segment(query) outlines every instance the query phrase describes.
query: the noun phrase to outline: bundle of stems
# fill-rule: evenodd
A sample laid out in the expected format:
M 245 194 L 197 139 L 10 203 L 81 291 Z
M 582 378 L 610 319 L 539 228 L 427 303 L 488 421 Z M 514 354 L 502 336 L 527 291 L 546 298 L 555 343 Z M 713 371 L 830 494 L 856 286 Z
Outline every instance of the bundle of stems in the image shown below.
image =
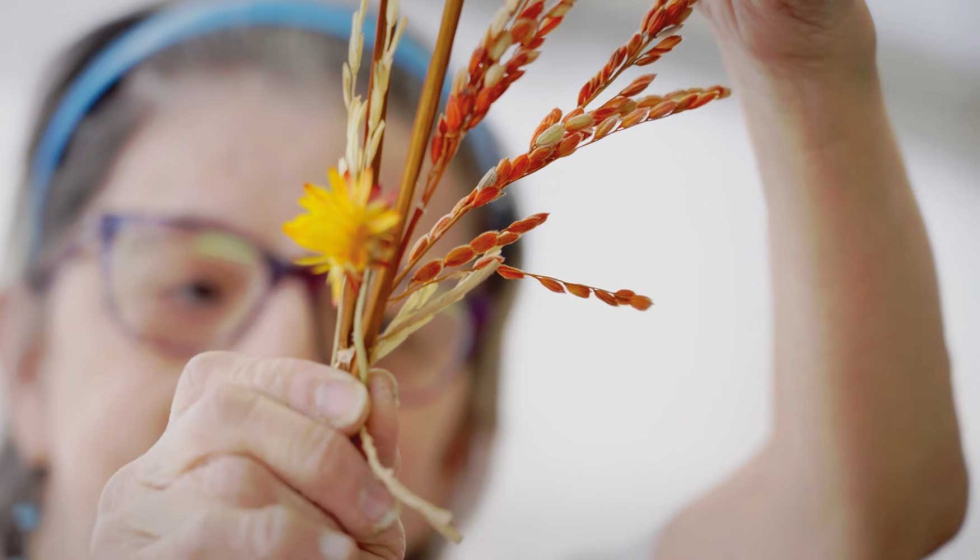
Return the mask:
M 381 0 L 368 89 L 364 99 L 358 93 L 356 79 L 361 63 L 367 0 L 363 0 L 354 18 L 348 60 L 343 69 L 344 99 L 348 114 L 347 149 L 337 169 L 330 171 L 330 190 L 308 184 L 301 204 L 307 211 L 283 227 L 296 242 L 315 254 L 299 262 L 329 275 L 339 319 L 335 336 L 333 363 L 366 381 L 371 366 L 494 274 L 509 280 L 533 279 L 549 290 L 645 311 L 653 305 L 651 299 L 627 289 L 612 291 L 527 272 L 506 264 L 500 250 L 547 222 L 548 214 L 541 213 L 519 220 L 500 231 L 487 231 L 440 257 L 423 261 L 436 243 L 468 213 L 502 198 L 510 185 L 583 148 L 629 128 L 700 107 L 731 94 L 725 87 L 692 88 L 659 95 L 644 95 L 656 75 L 641 75 L 599 105 L 597 99 L 631 68 L 650 66 L 681 43 L 678 32 L 698 0 L 653 0 L 638 30 L 581 89 L 576 105 L 566 112 L 556 108 L 547 114 L 536 129 L 526 152 L 500 161 L 481 181 L 429 230 L 415 239 L 415 232 L 465 135 L 483 121 L 492 106 L 539 56 L 548 36 L 561 24 L 576 0 L 505 0 L 466 66 L 455 76 L 446 106 L 437 121 L 436 116 L 464 0 L 445 0 L 439 33 L 414 123 L 406 164 L 394 207 L 377 196 L 389 84 L 394 53 L 406 23 L 400 16 L 400 0 Z M 434 528 L 453 541 L 461 540 L 450 513 L 425 501 L 400 484 L 392 470 L 381 464 L 371 434 L 365 429 L 359 435 L 370 466 L 400 503 L 421 513 Z M 383 315 L 399 306 L 393 320 L 382 330 Z M 426 153 L 431 161 L 426 175 L 421 174 Z

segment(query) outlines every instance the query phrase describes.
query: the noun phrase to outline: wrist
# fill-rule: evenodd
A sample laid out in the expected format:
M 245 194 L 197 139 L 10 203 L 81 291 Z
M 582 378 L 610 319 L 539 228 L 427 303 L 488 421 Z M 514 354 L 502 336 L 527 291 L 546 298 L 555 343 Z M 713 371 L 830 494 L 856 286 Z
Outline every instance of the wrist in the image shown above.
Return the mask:
M 850 138 L 855 140 L 888 124 L 878 73 L 874 64 L 861 72 L 840 72 L 808 73 L 789 70 L 750 58 L 731 56 L 726 57 L 735 88 L 755 136 L 762 135 L 783 144 L 788 143 L 797 148 L 818 148 Z

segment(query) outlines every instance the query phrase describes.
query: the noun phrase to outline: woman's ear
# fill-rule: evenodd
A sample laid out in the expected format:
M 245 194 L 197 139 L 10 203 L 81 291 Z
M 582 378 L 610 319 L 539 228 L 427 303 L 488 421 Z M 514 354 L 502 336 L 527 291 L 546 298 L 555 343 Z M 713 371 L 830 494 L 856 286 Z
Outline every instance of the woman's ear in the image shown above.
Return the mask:
M 0 372 L 2 376 L 8 434 L 16 445 L 19 454 L 30 467 L 42 467 L 47 464 L 49 447 L 47 435 L 45 405 L 46 401 L 39 371 L 42 341 L 40 325 L 41 318 L 39 297 L 26 286 L 19 284 L 0 291 Z

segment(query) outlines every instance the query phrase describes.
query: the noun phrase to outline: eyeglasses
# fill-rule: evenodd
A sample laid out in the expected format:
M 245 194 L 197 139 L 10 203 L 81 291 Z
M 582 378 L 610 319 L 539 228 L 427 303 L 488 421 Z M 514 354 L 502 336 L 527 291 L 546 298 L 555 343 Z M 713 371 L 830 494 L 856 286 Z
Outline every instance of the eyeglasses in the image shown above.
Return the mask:
M 105 215 L 98 222 L 96 239 L 103 271 L 106 302 L 112 315 L 124 331 L 166 353 L 184 359 L 204 351 L 230 348 L 249 328 L 279 284 L 287 278 L 298 278 L 307 286 L 323 332 L 332 333 L 337 320 L 336 309 L 328 303 L 329 290 L 325 289 L 325 278 L 280 259 L 244 235 L 216 223 L 198 219 Z M 476 306 L 442 314 L 377 365 L 391 370 L 399 380 L 403 404 L 420 404 L 432 398 L 464 365 L 474 346 L 479 318 Z

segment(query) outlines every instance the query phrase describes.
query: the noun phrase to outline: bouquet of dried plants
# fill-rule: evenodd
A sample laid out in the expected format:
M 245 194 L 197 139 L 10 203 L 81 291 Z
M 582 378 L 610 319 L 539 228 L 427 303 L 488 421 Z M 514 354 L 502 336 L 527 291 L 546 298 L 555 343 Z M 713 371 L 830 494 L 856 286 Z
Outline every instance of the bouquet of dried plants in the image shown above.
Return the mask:
M 641 74 L 601 104 L 597 100 L 631 68 L 651 65 L 682 42 L 678 32 L 697 0 L 654 0 L 637 31 L 582 88 L 576 104 L 567 111 L 555 108 L 540 122 L 526 153 L 502 160 L 429 231 L 415 238 L 416 229 L 465 135 L 483 120 L 492 106 L 538 57 L 547 38 L 561 23 L 576 0 L 505 0 L 468 64 L 454 79 L 446 107 L 436 123 L 436 113 L 464 0 L 446 0 L 436 46 L 417 111 L 408 156 L 395 205 L 376 195 L 385 126 L 388 87 L 395 51 L 405 26 L 397 0 L 381 0 L 367 96 L 359 95 L 356 80 L 362 61 L 366 0 L 354 17 L 348 62 L 343 67 L 343 93 L 348 115 L 346 152 L 338 167 L 329 171 L 329 188 L 307 185 L 300 203 L 306 212 L 284 226 L 286 233 L 314 255 L 299 261 L 328 276 L 339 317 L 334 342 L 333 365 L 366 379 L 371 366 L 494 274 L 509 280 L 533 279 L 552 292 L 597 299 L 611 306 L 628 306 L 641 311 L 651 308 L 651 300 L 630 290 L 611 291 L 520 270 L 506 264 L 500 250 L 546 222 L 547 214 L 534 214 L 500 231 L 487 231 L 438 258 L 428 257 L 431 248 L 468 213 L 501 198 L 514 183 L 579 150 L 629 128 L 703 106 L 731 93 L 724 87 L 693 88 L 660 95 L 643 95 L 656 76 Z M 399 483 L 392 470 L 380 463 L 371 435 L 364 429 L 359 438 L 372 469 L 401 503 L 421 513 L 440 533 L 457 542 L 461 537 L 451 524 L 451 514 L 424 501 Z M 397 308 L 394 318 L 382 331 L 384 313 Z M 423 178 L 422 167 L 427 152 L 432 160 Z

